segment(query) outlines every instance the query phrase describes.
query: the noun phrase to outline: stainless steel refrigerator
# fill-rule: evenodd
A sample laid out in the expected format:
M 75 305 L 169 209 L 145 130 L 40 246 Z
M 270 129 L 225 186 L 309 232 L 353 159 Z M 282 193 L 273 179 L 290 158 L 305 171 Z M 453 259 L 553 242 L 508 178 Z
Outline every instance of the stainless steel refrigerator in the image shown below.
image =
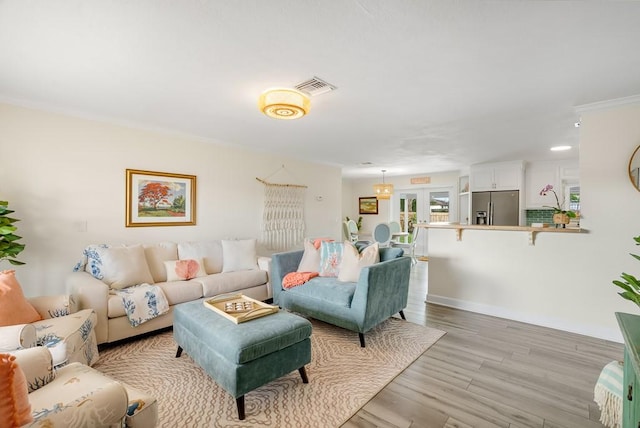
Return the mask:
M 519 225 L 519 219 L 520 215 L 519 208 L 519 191 L 488 191 L 484 192 L 472 192 L 472 216 L 473 224 L 498 225 L 511 225 L 515 226 Z

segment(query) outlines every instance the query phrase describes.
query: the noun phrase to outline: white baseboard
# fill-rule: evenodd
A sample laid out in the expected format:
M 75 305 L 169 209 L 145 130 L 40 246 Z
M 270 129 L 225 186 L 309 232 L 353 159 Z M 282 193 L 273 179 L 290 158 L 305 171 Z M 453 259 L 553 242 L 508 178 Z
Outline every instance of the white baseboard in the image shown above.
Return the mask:
M 430 294 L 427 294 L 426 302 L 435 304 L 507 319 L 541 326 L 602 339 L 616 342 L 623 343 L 623 339 L 619 329 L 614 329 L 573 323 L 562 320 L 546 317 L 534 314 L 517 312 L 506 308 L 479 303 Z

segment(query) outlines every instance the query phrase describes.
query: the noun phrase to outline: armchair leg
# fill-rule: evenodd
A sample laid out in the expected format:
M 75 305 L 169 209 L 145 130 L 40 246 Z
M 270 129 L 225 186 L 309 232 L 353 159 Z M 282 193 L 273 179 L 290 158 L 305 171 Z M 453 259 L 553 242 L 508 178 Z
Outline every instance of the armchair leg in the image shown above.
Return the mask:
M 359 335 L 360 344 L 363 349 L 365 347 L 365 343 L 364 334 L 362 333 L 358 333 Z
M 405 313 L 404 315 L 403 310 L 400 310 L 399 313 L 402 319 L 405 320 L 406 320 Z
M 182 347 L 180 346 L 179 345 L 176 353 L 176 358 L 179 358 L 181 355 L 183 351 Z

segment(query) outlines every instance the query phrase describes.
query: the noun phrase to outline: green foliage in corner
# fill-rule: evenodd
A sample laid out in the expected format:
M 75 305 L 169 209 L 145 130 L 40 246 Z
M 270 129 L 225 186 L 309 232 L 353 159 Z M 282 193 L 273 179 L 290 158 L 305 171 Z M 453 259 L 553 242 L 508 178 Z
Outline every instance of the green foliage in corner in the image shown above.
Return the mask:
M 640 307 L 640 282 L 635 276 L 623 272 L 621 275 L 622 281 L 618 280 L 614 280 L 613 283 L 625 291 L 617 293 L 624 298 L 633 302 Z M 638 236 L 633 238 L 636 243 L 636 245 L 640 245 L 640 236 Z M 629 254 L 633 257 L 638 260 L 640 260 L 640 256 L 636 254 Z
M 24 250 L 25 245 L 17 242 L 21 237 L 13 233 L 18 228 L 12 224 L 20 220 L 13 218 L 7 216 L 15 211 L 13 211 L 8 209 L 8 201 L 0 201 L 0 262 L 6 260 L 13 265 L 22 265 L 26 263 L 16 260 L 15 257 Z

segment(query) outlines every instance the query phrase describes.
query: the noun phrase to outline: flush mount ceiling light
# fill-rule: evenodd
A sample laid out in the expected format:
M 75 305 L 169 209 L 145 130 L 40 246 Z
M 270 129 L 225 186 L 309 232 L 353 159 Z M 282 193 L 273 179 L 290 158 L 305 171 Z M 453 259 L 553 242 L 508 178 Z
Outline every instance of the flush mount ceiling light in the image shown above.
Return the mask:
M 570 150 L 571 148 L 571 146 L 566 145 L 562 145 L 560 146 L 555 146 L 550 148 L 551 151 L 563 151 Z
M 377 199 L 390 199 L 390 197 L 393 193 L 394 187 L 392 184 L 386 184 L 384 180 L 384 174 L 387 170 L 382 170 L 382 184 L 374 184 L 373 189 Z
M 301 118 L 309 112 L 310 106 L 310 100 L 308 96 L 302 92 L 294 89 L 282 88 L 275 88 L 264 91 L 260 96 L 258 102 L 259 109 L 266 115 L 272 118 L 279 119 L 289 120 Z

